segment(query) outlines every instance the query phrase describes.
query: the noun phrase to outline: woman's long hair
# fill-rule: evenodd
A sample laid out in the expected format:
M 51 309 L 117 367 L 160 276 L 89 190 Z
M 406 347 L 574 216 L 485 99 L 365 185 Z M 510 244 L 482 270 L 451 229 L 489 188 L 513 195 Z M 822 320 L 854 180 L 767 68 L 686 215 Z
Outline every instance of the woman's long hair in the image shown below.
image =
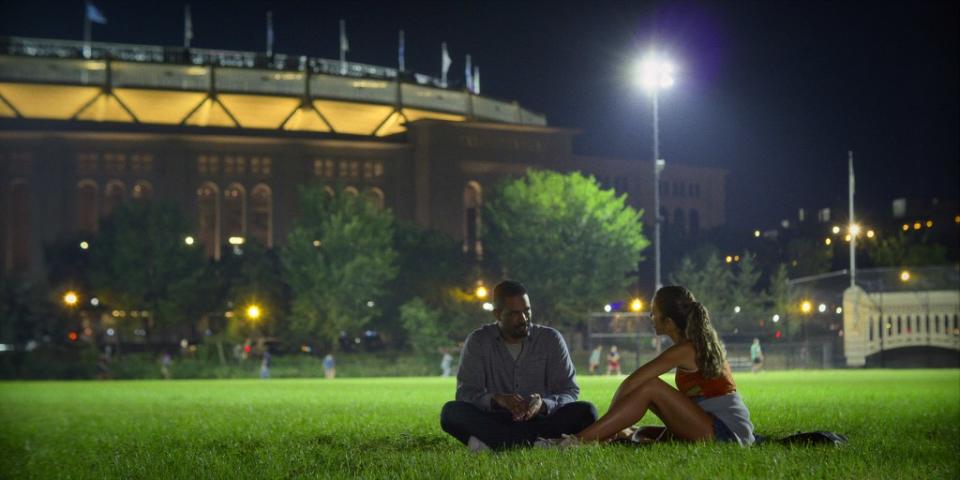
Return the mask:
M 670 318 L 683 336 L 693 344 L 696 354 L 696 366 L 704 378 L 715 378 L 721 376 L 725 370 L 726 356 L 724 347 L 710 321 L 709 314 L 705 306 L 698 302 L 689 290 L 681 286 L 666 286 L 658 290 L 653 301 L 665 316 Z

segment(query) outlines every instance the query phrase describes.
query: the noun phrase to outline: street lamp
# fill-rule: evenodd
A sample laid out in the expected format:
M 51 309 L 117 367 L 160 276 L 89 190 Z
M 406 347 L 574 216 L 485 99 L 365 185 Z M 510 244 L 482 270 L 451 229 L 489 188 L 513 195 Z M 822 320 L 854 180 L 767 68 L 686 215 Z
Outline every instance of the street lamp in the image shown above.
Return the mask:
M 73 307 L 78 303 L 79 299 L 78 294 L 73 291 L 67 291 L 63 297 L 63 303 L 69 307 Z
M 655 289 L 659 289 L 661 285 L 661 245 L 660 186 L 660 172 L 666 163 L 660 158 L 659 145 L 659 120 L 658 103 L 659 91 L 671 87 L 675 82 L 675 67 L 670 61 L 654 52 L 650 52 L 639 62 L 638 81 L 640 86 L 651 94 L 653 110 L 653 170 L 654 192 L 654 243 L 655 265 Z
M 246 315 L 251 321 L 255 321 L 259 319 L 262 315 L 262 311 L 260 307 L 256 304 L 252 304 L 247 307 L 246 311 Z

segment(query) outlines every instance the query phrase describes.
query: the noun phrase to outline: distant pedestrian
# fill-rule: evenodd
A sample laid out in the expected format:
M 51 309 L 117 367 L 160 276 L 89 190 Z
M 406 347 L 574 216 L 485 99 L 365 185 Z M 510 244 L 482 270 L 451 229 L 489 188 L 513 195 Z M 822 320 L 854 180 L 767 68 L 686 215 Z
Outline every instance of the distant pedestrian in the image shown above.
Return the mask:
M 608 364 L 607 369 L 607 375 L 620 375 L 622 374 L 620 365 L 621 357 L 618 351 L 618 347 L 613 344 L 607 357 Z
M 447 350 L 443 350 L 443 356 L 441 362 L 442 376 L 447 377 L 451 376 L 453 356 Z
M 330 379 L 335 378 L 336 374 L 335 362 L 333 354 L 327 354 L 323 360 L 323 366 L 324 370 L 325 378 Z
M 263 355 L 261 363 L 260 374 L 260 379 L 266 379 L 270 378 L 270 369 L 271 355 L 269 349 L 265 349 Z
M 161 373 L 164 379 L 171 379 L 172 356 L 167 352 L 164 353 L 161 359 Z
M 595 375 L 600 364 L 603 347 L 602 345 L 598 345 L 597 347 L 593 349 L 590 355 L 589 360 L 589 372 L 591 375 Z
M 750 349 L 750 353 L 752 364 L 752 372 L 755 373 L 763 369 L 764 357 L 759 338 L 754 338 Z

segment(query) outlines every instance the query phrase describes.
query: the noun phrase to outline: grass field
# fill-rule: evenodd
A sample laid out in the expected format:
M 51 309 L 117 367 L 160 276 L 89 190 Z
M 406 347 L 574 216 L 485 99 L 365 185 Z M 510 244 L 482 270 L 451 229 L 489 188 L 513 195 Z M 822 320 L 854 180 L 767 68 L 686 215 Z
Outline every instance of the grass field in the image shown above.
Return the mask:
M 419 378 L 310 380 L 212 380 L 81 382 L 0 382 L 0 478 L 277 478 L 357 476 L 387 478 L 797 478 L 959 478 L 960 469 L 960 370 L 864 371 L 781 371 L 736 376 L 759 433 L 781 437 L 799 430 L 833 430 L 850 436 L 850 444 L 844 448 L 765 445 L 747 449 L 717 444 L 663 444 L 650 447 L 595 446 L 564 450 L 525 449 L 496 454 L 471 454 L 439 429 L 438 416 L 442 403 L 453 397 L 454 379 Z M 618 380 L 604 377 L 580 377 L 582 396 L 605 411 Z M 658 423 L 651 416 L 642 423 Z

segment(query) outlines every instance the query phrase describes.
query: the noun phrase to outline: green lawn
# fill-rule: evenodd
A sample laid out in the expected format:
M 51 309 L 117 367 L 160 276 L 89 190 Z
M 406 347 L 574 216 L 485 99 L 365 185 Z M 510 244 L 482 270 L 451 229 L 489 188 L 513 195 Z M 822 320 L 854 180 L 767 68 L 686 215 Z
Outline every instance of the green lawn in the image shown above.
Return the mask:
M 664 444 L 641 449 L 623 446 L 595 446 L 564 450 L 523 449 L 499 454 L 472 455 L 438 428 L 438 415 L 443 402 L 453 397 L 454 379 L 420 378 L 310 380 L 215 380 L 78 382 L 0 382 L 0 478 L 277 478 L 358 476 L 388 478 L 777 478 L 959 478 L 960 470 L 960 370 L 849 371 L 766 372 L 758 375 L 742 373 L 735 377 L 760 433 L 781 437 L 799 430 L 829 429 L 849 435 L 851 442 L 845 448 L 762 446 L 747 449 L 717 444 Z M 582 397 L 605 411 L 618 379 L 602 377 L 581 377 Z M 657 423 L 651 416 L 643 423 Z

